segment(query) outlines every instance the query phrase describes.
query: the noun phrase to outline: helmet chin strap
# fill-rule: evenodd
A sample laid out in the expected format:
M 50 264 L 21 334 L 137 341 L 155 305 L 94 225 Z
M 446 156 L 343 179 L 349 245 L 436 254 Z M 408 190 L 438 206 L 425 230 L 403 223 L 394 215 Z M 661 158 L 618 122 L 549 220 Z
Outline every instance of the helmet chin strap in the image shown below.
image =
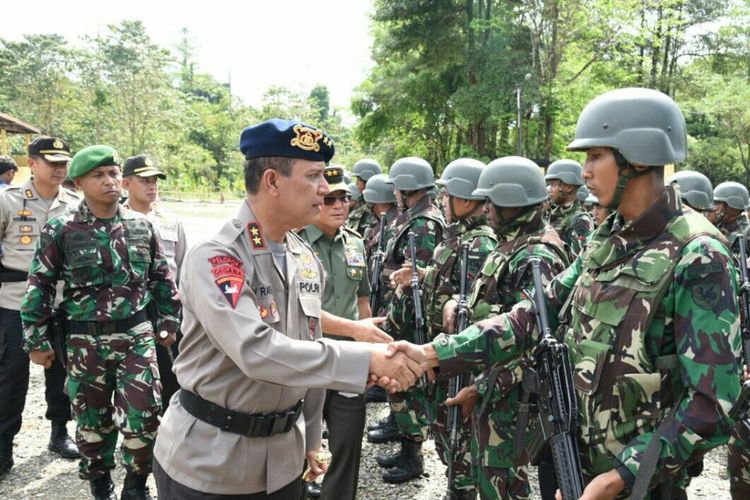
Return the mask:
M 618 167 L 618 178 L 615 191 L 612 199 L 606 207 L 611 210 L 617 210 L 622 200 L 622 197 L 625 189 L 630 180 L 641 176 L 649 172 L 649 169 L 645 169 L 641 171 L 636 170 L 633 165 L 628 162 L 617 150 L 613 150 L 613 154 Z

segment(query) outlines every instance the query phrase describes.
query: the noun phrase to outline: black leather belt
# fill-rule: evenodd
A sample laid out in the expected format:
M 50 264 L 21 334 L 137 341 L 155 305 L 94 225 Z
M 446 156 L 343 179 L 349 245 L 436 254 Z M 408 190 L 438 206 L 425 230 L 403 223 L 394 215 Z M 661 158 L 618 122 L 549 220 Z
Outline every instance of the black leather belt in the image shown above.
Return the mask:
M 269 414 L 246 414 L 226 409 L 206 400 L 199 396 L 182 388 L 179 395 L 180 403 L 191 415 L 200 420 L 226 431 L 254 438 L 263 437 L 268 437 L 272 435 L 289 432 L 297 421 L 302 410 L 303 400 L 299 401 L 293 408 L 284 412 Z
M 143 309 L 134 315 L 124 320 L 110 321 L 70 321 L 70 334 L 86 334 L 95 336 L 116 333 L 121 333 L 126 331 L 141 323 L 149 320 L 146 310 Z

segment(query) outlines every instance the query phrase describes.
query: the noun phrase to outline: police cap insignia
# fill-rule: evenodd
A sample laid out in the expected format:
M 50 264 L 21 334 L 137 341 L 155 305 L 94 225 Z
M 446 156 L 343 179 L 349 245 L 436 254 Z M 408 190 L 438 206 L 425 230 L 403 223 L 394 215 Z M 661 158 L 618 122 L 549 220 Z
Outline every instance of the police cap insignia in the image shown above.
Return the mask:
M 316 161 L 328 162 L 333 157 L 335 150 L 334 144 L 330 137 L 319 129 L 297 121 L 271 119 L 256 125 L 248 127 L 242 132 L 240 139 L 240 149 L 246 159 L 277 156 L 306 159 Z
M 63 143 L 59 139 L 55 139 L 55 140 L 53 143 L 53 147 L 56 149 L 62 149 L 63 147 Z
M 29 156 L 39 156 L 48 162 L 54 163 L 61 162 L 68 162 L 71 158 L 70 147 L 65 141 L 57 137 L 43 136 L 37 136 L 28 146 L 27 151 Z

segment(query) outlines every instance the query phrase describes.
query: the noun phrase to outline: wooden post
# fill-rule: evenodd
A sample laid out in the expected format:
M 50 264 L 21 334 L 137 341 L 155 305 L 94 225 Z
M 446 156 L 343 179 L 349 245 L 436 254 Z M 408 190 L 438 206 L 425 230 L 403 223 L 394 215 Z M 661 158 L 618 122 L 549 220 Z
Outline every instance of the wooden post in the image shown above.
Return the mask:
M 2 151 L 2 155 L 8 155 L 7 138 L 7 134 L 6 129 L 0 129 L 0 143 Z

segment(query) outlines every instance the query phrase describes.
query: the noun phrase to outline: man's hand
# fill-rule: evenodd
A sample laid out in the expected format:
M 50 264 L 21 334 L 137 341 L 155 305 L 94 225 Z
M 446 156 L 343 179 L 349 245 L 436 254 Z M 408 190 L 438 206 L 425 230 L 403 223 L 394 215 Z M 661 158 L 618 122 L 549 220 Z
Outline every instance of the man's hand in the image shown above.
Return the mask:
M 477 403 L 479 396 L 476 385 L 473 384 L 461 389 L 454 398 L 450 398 L 446 399 L 446 404 L 450 406 L 457 405 L 461 406 L 462 414 L 463 418 L 465 419 L 470 417 Z
M 371 355 L 370 362 L 369 373 L 376 376 L 379 380 L 379 385 L 383 385 L 385 381 L 392 393 L 398 390 L 405 390 L 415 383 L 418 377 L 422 376 L 423 370 L 418 363 L 412 360 L 403 353 L 395 352 L 391 353 L 382 345 L 375 345 Z
M 390 283 L 390 287 L 395 289 L 398 286 L 404 286 L 409 284 L 412 275 L 411 264 L 407 261 L 402 268 L 398 270 L 393 272 L 389 277 Z
M 176 340 L 176 332 L 168 332 L 165 330 L 161 330 L 157 336 L 157 342 L 164 347 L 168 347 L 172 345 Z
M 327 472 L 328 468 L 328 464 L 321 455 L 319 450 L 315 450 L 306 452 L 306 456 L 308 468 L 305 472 L 303 479 L 308 482 L 314 482 L 317 477 Z
M 46 369 L 50 369 L 54 360 L 55 360 L 55 355 L 53 350 L 45 351 L 40 351 L 37 350 L 29 352 L 29 356 L 32 362 L 42 366 Z
M 431 344 L 419 345 L 410 343 L 406 341 L 398 341 L 388 345 L 388 356 L 395 356 L 400 352 L 405 354 L 412 360 L 418 364 L 423 372 L 427 372 L 430 380 L 434 380 L 435 376 L 432 369 L 438 366 L 439 362 L 435 351 Z
M 444 304 L 443 311 L 443 318 L 442 325 L 443 331 L 449 334 L 453 334 L 455 329 L 458 301 L 451 299 Z
M 385 317 L 373 317 L 360 320 L 354 322 L 354 327 L 351 331 L 351 337 L 355 340 L 361 342 L 384 343 L 392 342 L 394 339 L 376 325 L 384 324 L 387 318 Z
M 596 476 L 586 487 L 580 500 L 610 500 L 616 498 L 619 493 L 623 490 L 625 483 L 617 471 L 614 469 Z M 563 499 L 561 491 L 558 489 L 556 493 L 556 500 L 569 500 Z

